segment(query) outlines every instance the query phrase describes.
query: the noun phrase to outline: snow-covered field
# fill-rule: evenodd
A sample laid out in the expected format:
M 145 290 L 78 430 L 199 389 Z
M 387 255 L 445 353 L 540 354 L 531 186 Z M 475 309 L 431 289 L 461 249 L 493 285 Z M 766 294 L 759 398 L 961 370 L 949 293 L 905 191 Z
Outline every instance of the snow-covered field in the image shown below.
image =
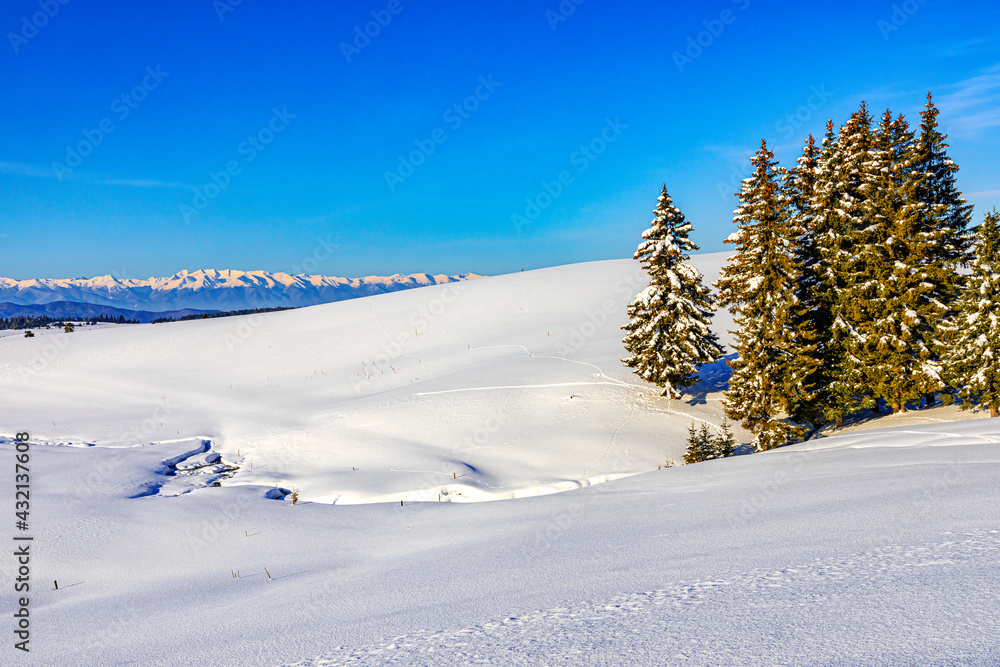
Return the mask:
M 625 304 L 644 285 L 636 262 L 621 260 L 560 267 L 242 318 L 40 332 L 34 339 L 0 336 L 0 396 L 8 505 L 13 513 L 13 433 L 31 431 L 32 550 L 31 653 L 23 656 L 8 639 L 0 663 L 98 665 L 417 664 L 997 664 L 1000 658 L 1000 419 L 951 420 L 945 408 L 868 422 L 853 428 L 894 427 L 850 432 L 771 452 L 657 471 L 669 459 L 680 460 L 691 420 L 720 423 L 724 364 L 705 369 L 702 385 L 673 407 L 621 365 Z M 697 256 L 694 263 L 712 280 L 725 257 Z M 13 581 L 14 559 L 5 557 L 0 575 Z

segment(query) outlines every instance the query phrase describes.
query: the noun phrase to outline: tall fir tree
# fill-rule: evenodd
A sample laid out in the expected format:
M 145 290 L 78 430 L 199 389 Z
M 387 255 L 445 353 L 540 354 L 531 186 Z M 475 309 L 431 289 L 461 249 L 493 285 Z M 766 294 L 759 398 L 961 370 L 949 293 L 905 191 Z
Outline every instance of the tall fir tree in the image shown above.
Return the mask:
M 840 130 L 835 151 L 839 160 L 832 174 L 835 197 L 827 211 L 830 223 L 821 244 L 821 251 L 832 290 L 832 321 L 830 333 L 838 352 L 831 391 L 839 414 L 850 414 L 875 404 L 865 381 L 864 369 L 858 355 L 858 348 L 865 338 L 864 328 L 870 315 L 858 296 L 866 281 L 866 270 L 871 258 L 860 252 L 874 233 L 865 222 L 866 181 L 875 140 L 871 116 L 864 101 Z
M 979 403 L 989 409 L 991 417 L 1000 417 L 1000 213 L 995 209 L 986 215 L 976 234 L 976 244 L 971 274 L 959 300 L 957 311 L 945 327 L 952 333 L 944 360 L 948 378 L 958 390 L 959 395 L 963 398 L 963 408 L 968 408 L 971 402 Z
M 857 397 L 862 390 L 857 378 L 850 377 L 847 371 L 847 340 L 849 332 L 847 327 L 837 325 L 838 294 L 842 286 L 842 266 L 849 261 L 853 251 L 851 245 L 855 227 L 841 209 L 850 211 L 853 198 L 849 190 L 850 183 L 844 178 L 844 165 L 848 133 L 847 126 L 842 126 L 838 132 L 834 132 L 834 124 L 831 119 L 827 123 L 826 131 L 816 163 L 812 197 L 809 203 L 816 251 L 819 261 L 816 296 L 820 306 L 822 319 L 819 332 L 823 337 L 823 377 L 818 392 L 821 398 L 823 417 L 838 426 L 842 425 L 843 418 L 857 410 Z
M 914 308 L 924 330 L 939 329 L 942 323 L 955 316 L 964 278 L 957 270 L 971 259 L 967 228 L 972 219 L 973 207 L 966 202 L 957 187 L 956 176 L 959 168 L 947 154 L 947 137 L 939 131 L 938 111 L 928 91 L 926 105 L 921 114 L 920 132 L 911 143 L 905 157 L 908 169 L 908 179 L 903 187 L 905 203 L 902 213 L 901 227 L 911 242 L 911 263 L 919 276 L 919 298 Z M 940 364 L 932 362 L 926 365 L 924 389 L 930 403 L 934 392 L 943 389 L 944 385 L 936 374 L 940 371 Z M 943 353 L 943 344 L 927 335 L 928 343 L 936 355 Z
M 782 183 L 783 193 L 790 211 L 789 235 L 795 239 L 792 250 L 794 263 L 798 271 L 798 280 L 793 292 L 796 304 L 792 311 L 792 325 L 799 331 L 812 332 L 815 346 L 807 346 L 800 354 L 812 354 L 816 371 L 806 384 L 816 387 L 811 400 L 803 405 L 802 413 L 810 422 L 817 423 L 823 421 L 829 375 L 827 371 L 831 352 L 828 343 L 832 320 L 829 305 L 832 299 L 823 276 L 823 267 L 818 245 L 818 237 L 822 230 L 814 205 L 818 176 L 817 170 L 820 150 L 810 134 L 795 167 L 786 173 Z
M 872 144 L 862 170 L 862 189 L 864 199 L 860 207 L 862 223 L 855 246 L 855 260 L 846 281 L 850 286 L 844 293 L 845 304 L 852 302 L 857 334 L 852 338 L 851 361 L 864 383 L 869 399 L 883 399 L 895 412 L 906 410 L 907 402 L 917 402 L 924 394 L 940 386 L 940 369 L 932 349 L 934 328 L 921 313 L 924 304 L 922 294 L 929 283 L 921 267 L 920 238 L 905 224 L 906 184 L 909 178 L 906 157 L 912 149 L 913 135 L 903 117 L 894 118 L 887 109 L 873 137 Z
M 623 329 L 627 331 L 623 342 L 631 357 L 622 361 L 641 378 L 663 388 L 663 395 L 672 399 L 681 397 L 680 390 L 695 384 L 698 365 L 716 362 L 725 353 L 710 325 L 716 303 L 700 272 L 689 263 L 689 253 L 697 251 L 698 247 L 689 237 L 692 227 L 672 201 L 664 184 L 660 194 L 654 220 L 644 234 L 633 259 L 639 259 L 650 278 L 649 286 L 638 294 L 628 307 L 629 322 Z
M 740 228 L 725 242 L 737 244 L 737 252 L 729 260 L 716 284 L 720 291 L 720 304 L 731 307 L 739 330 L 735 332 L 737 359 L 729 362 L 732 372 L 726 396 L 726 414 L 755 434 L 754 446 L 758 450 L 765 450 L 800 440 L 811 428 L 805 413 L 814 400 L 814 388 L 810 382 L 817 370 L 815 332 L 803 328 L 807 321 L 796 316 L 797 301 L 796 292 L 802 269 L 796 263 L 798 237 L 791 225 L 788 199 L 782 194 L 780 184 L 783 174 L 763 140 L 760 148 L 751 160 L 754 170 L 742 185 L 734 221 Z

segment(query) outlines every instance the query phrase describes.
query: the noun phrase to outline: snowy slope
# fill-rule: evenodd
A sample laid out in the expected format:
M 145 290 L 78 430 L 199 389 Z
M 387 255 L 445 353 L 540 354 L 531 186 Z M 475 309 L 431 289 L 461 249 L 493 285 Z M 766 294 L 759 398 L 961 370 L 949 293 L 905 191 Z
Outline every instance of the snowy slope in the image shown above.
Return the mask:
M 846 434 L 757 455 L 657 471 L 666 458 L 679 459 L 692 418 L 718 423 L 724 367 L 705 368 L 703 383 L 682 404 L 670 406 L 620 365 L 624 305 L 643 284 L 635 263 L 622 260 L 560 267 L 244 318 L 40 333 L 35 339 L 0 336 L 0 433 L 32 432 L 33 653 L 16 656 L 9 641 L 0 650 L 0 663 L 97 665 L 434 664 L 994 664 L 1000 660 L 1000 565 L 1000 420 L 983 419 Z M 724 257 L 706 254 L 694 260 L 711 279 Z M 10 437 L 0 440 L 0 456 L 13 460 Z M 301 493 L 297 506 L 281 496 L 293 487 Z M 498 502 L 454 502 L 542 495 Z
M 139 310 L 166 311 L 186 308 L 219 311 L 283 306 L 292 307 L 306 306 L 424 286 L 442 284 L 479 277 L 472 273 L 453 276 L 421 274 L 364 277 L 353 279 L 305 274 L 293 275 L 263 271 L 199 270 L 194 272 L 182 271 L 168 278 L 119 279 L 109 275 L 88 279 L 37 279 L 20 281 L 0 277 L 0 301 L 26 305 L 66 301 L 80 302 Z
M 155 481 L 162 459 L 190 453 L 192 443 L 164 443 L 131 449 L 36 446 L 34 452 L 33 652 L 15 656 L 9 641 L 0 650 L 3 664 L 60 665 L 492 664 L 497 665 L 661 664 L 718 665 L 997 664 L 1000 659 L 1000 490 L 1000 430 L 991 419 L 903 431 L 858 433 L 763 454 L 658 471 L 567 493 L 495 503 L 423 503 L 335 506 L 264 500 L 258 488 L 223 485 L 178 496 L 129 498 L 137 486 Z M 9 440 L 0 455 L 12 457 Z
M 444 497 L 453 500 L 503 498 L 562 490 L 651 469 L 682 456 L 686 431 L 693 418 L 718 423 L 723 363 L 705 373 L 708 383 L 696 389 L 694 404 L 674 407 L 687 414 L 664 419 L 668 404 L 620 363 L 626 303 L 645 285 L 637 262 L 623 260 L 582 264 L 427 288 L 297 310 L 244 317 L 76 332 L 44 331 L 33 339 L 0 339 L 0 377 L 22 387 L 10 406 L 46 440 L 131 444 L 140 441 L 209 435 L 224 456 L 256 464 L 233 483 L 297 486 L 304 500 L 342 503 Z M 152 415 L 159 415 L 149 433 L 133 431 Z M 73 400 L 69 388 L 86 386 L 86 396 Z M 53 396 L 65 396 L 57 415 L 53 415 Z

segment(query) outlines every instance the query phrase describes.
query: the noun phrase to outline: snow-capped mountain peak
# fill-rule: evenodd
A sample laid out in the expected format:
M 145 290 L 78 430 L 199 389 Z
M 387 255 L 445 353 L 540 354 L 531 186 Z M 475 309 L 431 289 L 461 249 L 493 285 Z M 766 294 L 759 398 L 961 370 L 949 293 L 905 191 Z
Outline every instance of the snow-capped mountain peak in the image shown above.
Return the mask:
M 121 279 L 108 275 L 91 278 L 17 280 L 0 277 L 0 301 L 24 306 L 64 301 L 155 311 L 177 310 L 187 308 L 207 310 L 235 310 L 249 308 L 306 306 L 430 285 L 448 283 L 481 277 L 475 274 L 445 275 L 416 274 L 351 278 L 305 274 L 292 275 L 281 272 L 202 269 L 194 271 L 182 270 L 169 277 L 152 277 L 144 280 L 128 278 Z

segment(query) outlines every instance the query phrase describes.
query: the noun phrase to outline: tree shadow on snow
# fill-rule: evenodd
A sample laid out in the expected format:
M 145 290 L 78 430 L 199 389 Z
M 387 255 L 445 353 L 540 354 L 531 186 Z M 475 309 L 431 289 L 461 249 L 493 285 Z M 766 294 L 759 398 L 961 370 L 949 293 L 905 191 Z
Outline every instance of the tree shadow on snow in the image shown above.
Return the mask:
M 684 395 L 689 405 L 702 405 L 707 404 L 707 395 L 727 390 L 731 371 L 726 361 L 734 360 L 738 356 L 734 353 L 724 357 L 716 362 L 699 366 L 698 383 L 685 390 Z

